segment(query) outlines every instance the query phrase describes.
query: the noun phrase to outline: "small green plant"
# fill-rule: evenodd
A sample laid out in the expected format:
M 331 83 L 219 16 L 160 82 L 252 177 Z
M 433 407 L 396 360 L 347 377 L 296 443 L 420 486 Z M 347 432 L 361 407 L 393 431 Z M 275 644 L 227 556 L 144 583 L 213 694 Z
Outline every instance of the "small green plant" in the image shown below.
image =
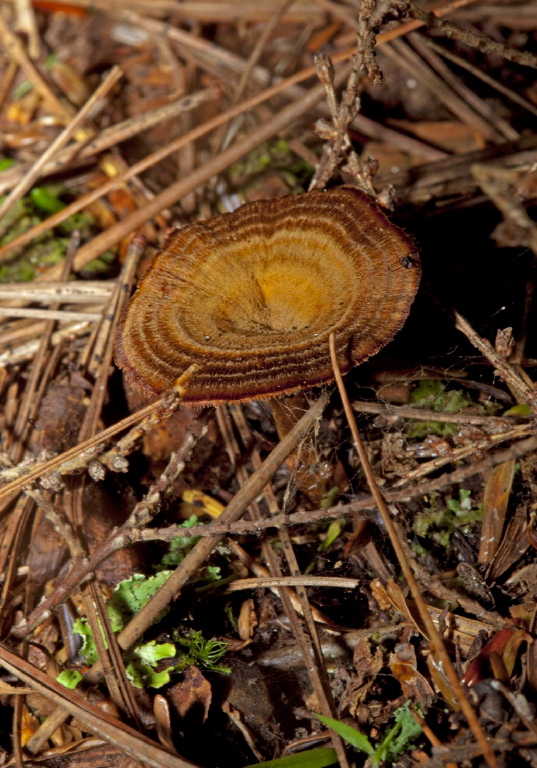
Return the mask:
M 471 497 L 471 491 L 466 489 L 459 489 L 459 499 L 449 499 L 445 508 L 437 508 L 434 500 L 432 506 L 417 514 L 414 519 L 413 526 L 414 533 L 423 538 L 428 537 L 445 548 L 449 548 L 452 536 L 457 528 L 464 530 L 482 519 L 482 503 L 474 506 Z
M 151 641 L 136 645 L 124 655 L 125 669 L 128 678 L 134 687 L 141 688 L 150 687 L 159 688 L 166 684 L 170 681 L 170 673 L 176 670 L 173 663 L 160 670 L 156 669 L 160 662 L 166 659 L 173 660 L 177 651 L 173 643 L 158 643 Z
M 70 670 L 64 670 L 57 676 L 56 680 L 67 688 L 73 690 L 80 683 L 84 676 L 76 669 Z
M 140 688 L 150 687 L 159 688 L 168 683 L 172 673 L 179 673 L 192 664 L 204 667 L 212 671 L 228 674 L 232 670 L 218 663 L 227 650 L 227 644 L 213 638 L 206 641 L 201 632 L 191 631 L 183 634 L 174 633 L 173 642 L 159 643 L 152 641 L 139 643 L 124 654 L 125 667 L 127 676 L 133 685 Z M 126 625 L 146 604 L 171 575 L 172 571 L 162 571 L 150 577 L 137 574 L 119 583 L 106 606 L 112 630 L 116 633 L 120 632 Z M 82 636 L 83 642 L 80 654 L 89 665 L 95 663 L 98 658 L 96 644 L 87 619 L 81 618 L 74 623 L 74 632 Z M 58 681 L 70 688 L 75 688 L 83 677 L 77 670 L 66 670 L 59 675 Z M 165 668 L 160 668 L 165 659 L 170 660 Z
M 180 564 L 198 541 L 200 537 L 188 536 L 176 536 L 171 539 L 168 546 L 168 552 L 163 555 L 160 563 L 156 567 L 157 571 L 174 567 Z M 202 568 L 197 572 L 196 582 L 197 588 L 209 587 L 216 582 L 222 580 L 221 569 L 219 566 L 213 566 L 209 565 Z M 203 525 L 196 515 L 192 515 L 188 520 L 186 520 L 179 526 L 187 529 L 197 525 Z
M 142 574 L 135 574 L 131 577 L 120 582 L 116 587 L 106 606 L 113 632 L 121 632 L 129 621 L 140 612 L 172 574 L 170 569 L 149 577 Z
M 518 404 L 508 409 L 503 415 L 505 417 L 519 417 L 523 418 L 531 416 L 532 411 L 530 405 L 524 403 Z
M 188 553 L 198 541 L 200 537 L 176 536 L 170 540 L 168 552 L 161 558 L 161 563 L 157 568 L 165 568 L 174 567 L 180 564 Z M 202 524 L 199 520 L 197 515 L 193 514 L 179 526 L 187 529 L 197 525 Z
M 246 768 L 327 768 L 338 764 L 336 753 L 333 748 L 318 748 L 285 756 L 280 758 L 250 765 Z
M 11 261 L 0 266 L 0 282 L 19 282 L 30 281 L 44 268 L 62 262 L 72 234 L 77 229 L 83 238 L 88 237 L 95 222 L 94 217 L 86 213 L 79 212 L 70 217 L 53 229 L 38 236 Z M 61 198 L 66 189 L 60 184 L 48 184 L 31 190 L 29 194 L 16 202 L 0 220 L 0 228 L 4 233 L 0 238 L 0 246 L 4 246 L 23 234 L 49 216 L 65 208 L 66 204 Z M 0 158 L 0 170 L 10 167 L 12 160 Z M 1 195 L 0 204 L 6 198 Z
M 227 644 L 214 638 L 207 639 L 198 631 L 193 630 L 183 634 L 175 632 L 173 636 L 174 643 L 158 643 L 154 641 L 136 646 L 125 655 L 127 677 L 135 687 L 143 688 L 148 687 L 159 688 L 168 683 L 172 673 L 181 673 L 190 665 L 201 666 L 208 670 L 222 674 L 230 674 L 230 668 L 218 663 L 227 650 Z M 165 659 L 169 659 L 169 664 L 163 669 L 157 671 L 156 667 Z
M 380 768 L 381 765 L 390 763 L 412 747 L 412 743 L 421 733 L 422 729 L 415 719 L 410 710 L 411 701 L 407 701 L 403 706 L 398 708 L 394 713 L 395 724 L 384 736 L 382 740 L 378 745 L 374 746 L 366 736 L 356 729 L 337 720 L 317 714 L 316 717 L 324 724 L 333 730 L 352 746 L 360 751 L 364 752 L 370 757 L 372 768 Z

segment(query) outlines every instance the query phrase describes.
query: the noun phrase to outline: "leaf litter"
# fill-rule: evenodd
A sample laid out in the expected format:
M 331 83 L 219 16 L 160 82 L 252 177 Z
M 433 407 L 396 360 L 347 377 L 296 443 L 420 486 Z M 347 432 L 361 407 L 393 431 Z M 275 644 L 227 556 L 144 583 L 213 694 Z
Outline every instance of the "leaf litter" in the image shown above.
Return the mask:
M 422 765 L 535 765 L 535 508 L 535 246 L 535 7 L 525 0 L 512 4 L 398 2 L 124 3 L 119 8 L 77 0 L 5 4 L 0 12 L 1 67 L 0 254 L 1 536 L 1 696 L 9 725 L 0 739 L 3 760 L 59 765 L 130 759 L 152 765 L 249 766 L 381 765 L 407 758 Z M 339 393 L 313 394 L 300 426 L 280 441 L 268 409 L 260 402 L 194 412 L 179 402 L 192 370 L 156 405 L 127 390 L 112 362 L 115 328 L 135 280 L 144 272 L 167 230 L 231 210 L 244 202 L 343 184 L 357 186 L 378 201 L 418 244 L 401 269 L 411 269 L 419 252 L 425 277 L 406 326 L 383 352 L 345 377 L 349 408 L 357 416 L 364 446 L 361 460 Z M 134 581 L 161 586 L 110 617 L 116 587 Z M 81 644 L 81 628 L 94 644 L 90 659 Z M 455 696 L 453 675 L 464 684 Z

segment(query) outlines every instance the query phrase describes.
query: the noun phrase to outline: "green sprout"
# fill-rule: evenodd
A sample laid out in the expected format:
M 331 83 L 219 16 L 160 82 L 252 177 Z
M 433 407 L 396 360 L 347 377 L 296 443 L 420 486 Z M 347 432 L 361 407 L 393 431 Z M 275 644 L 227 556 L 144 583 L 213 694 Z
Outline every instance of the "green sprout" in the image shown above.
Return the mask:
M 340 520 L 335 520 L 330 523 L 326 532 L 325 538 L 318 547 L 318 551 L 322 552 L 328 550 L 330 547 L 339 536 L 342 530 L 345 525 L 345 522 Z
M 422 728 L 417 722 L 410 710 L 411 701 L 407 701 L 404 705 L 398 708 L 394 713 L 395 724 L 384 736 L 380 743 L 374 746 L 366 736 L 356 729 L 337 720 L 317 714 L 316 717 L 324 724 L 333 730 L 352 746 L 360 751 L 364 752 L 370 757 L 372 768 L 378 768 L 382 765 L 394 762 L 400 755 L 412 748 L 412 742 L 421 734 Z
M 287 756 L 250 765 L 246 768 L 327 768 L 338 764 L 336 752 L 333 748 L 327 747 L 323 747 L 293 754 Z

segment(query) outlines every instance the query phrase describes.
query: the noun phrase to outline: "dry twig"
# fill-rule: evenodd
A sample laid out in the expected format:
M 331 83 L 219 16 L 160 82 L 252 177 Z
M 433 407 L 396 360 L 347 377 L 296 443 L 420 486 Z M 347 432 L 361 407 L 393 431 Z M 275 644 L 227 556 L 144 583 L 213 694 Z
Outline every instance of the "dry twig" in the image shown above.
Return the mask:
M 330 350 L 336 381 L 353 438 L 354 445 L 360 458 L 368 483 L 380 513 L 400 565 L 430 640 L 431 650 L 436 654 L 451 685 L 471 729 L 482 750 L 489 768 L 498 768 L 498 763 L 485 734 L 460 682 L 442 639 L 433 623 L 420 589 L 410 568 L 398 535 L 369 463 L 368 457 L 358 432 L 356 422 L 346 392 L 337 359 L 334 334 L 330 335 Z

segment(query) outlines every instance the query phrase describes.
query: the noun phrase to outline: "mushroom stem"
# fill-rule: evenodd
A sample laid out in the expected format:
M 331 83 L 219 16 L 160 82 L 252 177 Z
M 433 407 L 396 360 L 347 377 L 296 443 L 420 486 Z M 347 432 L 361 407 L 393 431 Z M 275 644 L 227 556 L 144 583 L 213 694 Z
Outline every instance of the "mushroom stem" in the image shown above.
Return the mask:
M 286 395 L 280 398 L 274 398 L 269 401 L 270 408 L 272 413 L 279 438 L 283 439 L 293 427 L 305 412 L 309 409 L 310 405 L 306 397 L 302 392 Z
M 325 462 L 321 465 L 311 436 L 308 436 L 303 444 L 286 461 L 289 468 L 293 473 L 300 491 L 305 494 L 314 506 L 318 507 L 327 489 L 327 484 L 333 475 L 333 468 L 326 469 Z M 280 441 L 286 436 L 309 408 L 310 404 L 304 393 L 298 392 L 278 398 L 270 399 L 269 404 Z

